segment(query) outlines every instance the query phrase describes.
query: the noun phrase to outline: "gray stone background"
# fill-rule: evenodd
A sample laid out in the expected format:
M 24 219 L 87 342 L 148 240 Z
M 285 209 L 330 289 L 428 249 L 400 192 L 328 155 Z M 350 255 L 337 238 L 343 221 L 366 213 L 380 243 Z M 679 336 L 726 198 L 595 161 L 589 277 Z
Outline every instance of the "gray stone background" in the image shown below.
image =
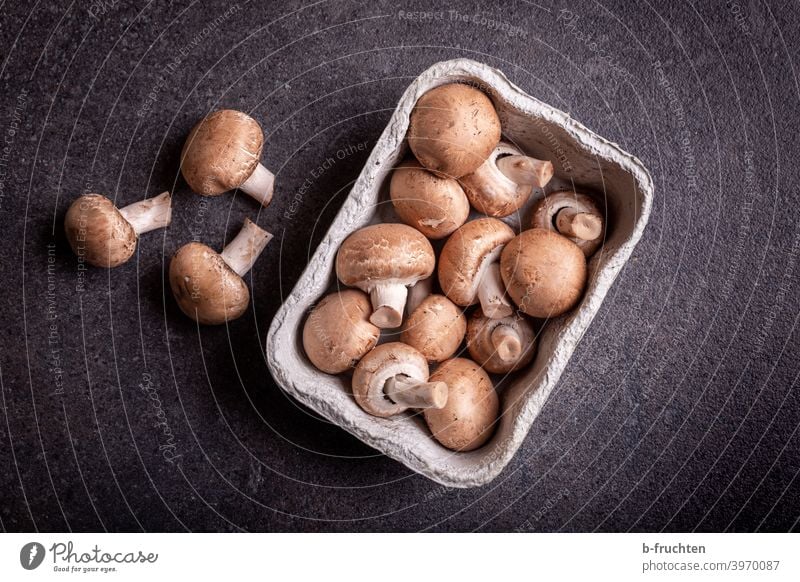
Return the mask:
M 781 531 L 798 529 L 800 482 L 798 299 L 800 232 L 798 225 L 798 15 L 791 3 L 741 0 L 693 3 L 518 1 L 504 3 L 366 2 L 126 2 L 2 2 L 1 13 L 0 208 L 3 235 L 0 343 L 0 526 L 4 530 L 198 530 Z M 495 65 L 526 91 L 566 112 L 645 161 L 657 186 L 651 224 L 514 461 L 493 484 L 476 490 L 448 490 L 381 456 L 287 398 L 269 377 L 262 348 L 269 323 L 335 215 L 405 87 L 431 63 L 459 56 Z M 170 254 L 193 237 L 220 248 L 248 216 L 277 235 L 251 273 L 252 310 L 228 326 L 200 329 L 179 313 L 164 283 Z M 189 128 L 211 108 L 242 108 L 261 121 L 267 134 L 264 162 L 277 172 L 276 202 L 264 211 L 242 195 L 205 199 L 191 193 L 178 172 L 178 154 Z M 174 189 L 174 221 L 169 229 L 142 237 L 135 259 L 118 269 L 80 271 L 60 227 L 68 204 L 85 191 L 103 192 L 121 205 Z

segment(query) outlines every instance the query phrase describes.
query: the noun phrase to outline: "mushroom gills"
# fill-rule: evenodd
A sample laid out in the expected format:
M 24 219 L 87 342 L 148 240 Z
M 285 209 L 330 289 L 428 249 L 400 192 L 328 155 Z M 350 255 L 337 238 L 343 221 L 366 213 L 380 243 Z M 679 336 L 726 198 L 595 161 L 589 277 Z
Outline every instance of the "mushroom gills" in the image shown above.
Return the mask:
M 512 181 L 518 184 L 528 184 L 538 188 L 542 188 L 548 184 L 553 175 L 554 171 L 552 162 L 538 159 L 523 155 L 508 155 L 496 159 L 496 167 L 507 177 Z
M 131 204 L 123 208 L 119 209 L 119 213 L 130 223 L 137 235 L 145 233 L 168 226 L 171 221 L 171 195 L 169 191 L 166 191 L 155 197 Z
M 240 189 L 260 203 L 263 207 L 267 207 L 271 202 L 273 196 L 275 177 L 263 164 L 259 163 L 247 180 L 240 185 Z
M 241 277 L 248 272 L 271 239 L 273 235 L 257 226 L 254 222 L 246 218 L 242 228 L 235 238 L 225 247 L 220 255 L 227 265 Z
M 447 384 L 443 382 L 421 382 L 404 374 L 398 374 L 387 379 L 384 386 L 384 394 L 394 403 L 403 405 L 409 408 L 426 409 L 430 408 L 437 409 L 443 408 L 447 404 L 448 390 Z

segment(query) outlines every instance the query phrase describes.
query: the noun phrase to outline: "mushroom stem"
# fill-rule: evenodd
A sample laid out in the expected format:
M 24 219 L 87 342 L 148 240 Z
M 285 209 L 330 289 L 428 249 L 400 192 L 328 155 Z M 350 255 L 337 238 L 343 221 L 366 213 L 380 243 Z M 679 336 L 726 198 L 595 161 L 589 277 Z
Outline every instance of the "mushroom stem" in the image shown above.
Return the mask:
M 275 176 L 265 167 L 260 162 L 247 180 L 240 185 L 240 189 L 260 203 L 264 208 L 270 205 L 273 195 Z
M 120 214 L 130 223 L 137 235 L 168 226 L 171 221 L 171 195 L 169 191 L 166 191 L 155 197 L 137 202 L 123 208 L 119 209 Z
M 522 345 L 520 337 L 518 333 L 513 327 L 506 325 L 499 325 L 491 332 L 491 341 L 496 350 L 498 356 L 503 362 L 515 361 L 519 358 L 522 352 Z
M 241 277 L 248 272 L 271 239 L 273 235 L 259 227 L 247 217 L 242 228 L 235 238 L 225 247 L 220 255 L 227 265 Z
M 499 158 L 496 162 L 497 167 L 504 175 L 517 184 L 529 184 L 541 189 L 549 182 L 553 175 L 554 171 L 551 161 L 546 161 L 522 155 L 511 155 Z
M 370 291 L 370 296 L 372 304 L 373 310 L 370 320 L 374 325 L 382 329 L 400 327 L 408 293 L 408 289 L 405 285 L 394 283 L 384 283 L 378 284 Z
M 445 382 L 421 382 L 402 374 L 398 374 L 388 379 L 384 386 L 384 394 L 395 403 L 412 408 L 424 409 L 428 408 L 441 409 L 446 405 L 448 396 L 448 388 Z
M 491 319 L 500 319 L 509 316 L 513 313 L 514 309 L 508 300 L 505 295 L 505 290 L 502 281 L 499 264 L 495 261 L 488 265 L 479 283 L 477 292 L 479 301 L 484 314 Z
M 432 294 L 433 282 L 433 277 L 428 277 L 419 281 L 411 287 L 408 293 L 408 297 L 406 303 L 406 310 L 409 315 L 413 313 L 423 300 Z
M 572 208 L 563 208 L 556 216 L 556 228 L 561 234 L 585 240 L 593 240 L 599 237 L 602 232 L 602 219 L 598 216 L 590 213 L 580 212 Z

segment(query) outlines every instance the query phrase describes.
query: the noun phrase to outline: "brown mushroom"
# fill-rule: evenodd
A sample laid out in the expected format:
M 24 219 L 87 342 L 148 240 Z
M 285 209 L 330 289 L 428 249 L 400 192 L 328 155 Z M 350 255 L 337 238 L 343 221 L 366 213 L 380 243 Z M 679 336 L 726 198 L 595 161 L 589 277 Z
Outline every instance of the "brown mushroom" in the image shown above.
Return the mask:
M 401 335 L 401 341 L 413 347 L 423 354 L 429 362 L 440 362 L 453 356 L 458 349 L 464 337 L 467 326 L 466 318 L 460 309 L 444 296 L 440 295 L 429 295 L 405 321 Z
M 370 294 L 373 310 L 369 320 L 380 328 L 396 328 L 401 324 L 409 286 L 431 275 L 435 265 L 435 257 L 431 244 L 418 230 L 403 224 L 382 223 L 365 227 L 352 233 L 342 244 L 336 257 L 336 274 L 344 285 L 358 288 Z
M 204 244 L 196 242 L 187 243 L 177 251 L 171 260 L 169 270 L 170 287 L 181 310 L 188 316 L 201 324 L 214 325 L 233 320 L 241 316 L 249 305 L 250 295 L 242 276 L 248 272 L 269 241 L 273 236 L 259 227 L 247 218 L 240 232 L 219 254 Z
M 433 435 L 443 446 L 456 451 L 471 451 L 483 445 L 492 435 L 498 418 L 499 408 L 499 399 L 488 375 L 478 364 L 466 358 L 454 358 L 441 364 L 430 377 L 430 382 L 442 382 L 448 385 L 448 397 L 446 405 L 439 409 L 428 409 L 424 411 L 424 417 Z
M 107 198 L 99 194 L 87 194 L 80 197 L 71 204 L 66 214 L 64 224 L 66 236 L 74 253 L 94 266 L 110 268 L 118 266 L 128 261 L 135 251 L 139 235 L 150 231 L 168 226 L 171 220 L 171 196 L 169 192 L 164 192 L 158 196 L 138 202 L 119 209 Z
M 429 368 L 424 356 L 412 347 L 400 342 L 393 342 L 380 345 L 364 356 L 355 368 L 352 381 L 352 390 L 356 401 L 363 410 L 372 415 L 385 418 L 399 414 L 410 408 L 420 409 L 439 408 L 445 406 L 448 398 L 447 385 L 443 382 L 429 382 Z
M 503 217 L 508 216 L 519 210 L 528 200 L 534 188 L 543 188 L 553 176 L 553 164 L 549 161 L 545 161 L 526 156 L 515 146 L 506 142 L 500 142 L 486 161 L 474 172 L 461 178 L 461 183 L 472 206 L 481 213 L 494 217 Z
M 581 250 L 573 242 L 552 230 L 540 229 L 532 229 L 521 233 L 505 246 L 501 258 L 501 274 L 509 294 L 523 313 L 539 318 L 556 317 L 573 308 L 581 298 L 587 279 L 587 269 L 586 260 Z
M 586 257 L 591 256 L 602 244 L 604 236 L 604 222 L 602 213 L 592 198 L 588 195 L 571 191 L 558 191 L 547 195 L 538 202 L 534 208 L 532 223 L 532 227 L 553 230 L 567 237 L 581 249 Z
M 434 88 L 419 98 L 411 114 L 408 132 L 408 143 L 415 156 L 424 167 L 438 174 L 453 178 L 459 178 L 475 171 L 488 157 L 499 141 L 501 133 L 500 121 L 490 99 L 478 89 L 462 84 L 453 83 Z
M 508 225 L 494 218 L 483 218 L 468 222 L 451 235 L 440 253 L 438 272 L 440 285 L 446 296 L 459 306 L 466 307 L 479 301 L 483 310 L 489 317 L 500 318 L 510 315 L 513 311 L 513 307 L 505 295 L 505 290 L 499 272 L 499 258 L 504 245 L 514 238 L 514 232 Z
M 440 177 L 426 170 L 415 160 L 407 160 L 394 170 L 390 184 L 390 196 L 395 210 L 402 221 L 416 228 L 430 239 L 440 239 L 449 235 L 466 221 L 469 213 L 469 202 L 461 187 L 457 181 L 446 177 Z
M 490 373 L 502 374 L 516 371 L 529 364 L 535 353 L 536 339 L 534 330 L 530 322 L 522 316 L 513 315 L 502 319 L 495 319 L 487 318 L 479 308 L 470 318 L 467 325 L 467 347 L 472 358 Z
M 269 205 L 273 197 L 274 175 L 260 163 L 264 140 L 263 131 L 258 122 L 243 112 L 232 110 L 217 110 L 201 120 L 191 131 L 185 143 L 181 156 L 181 168 L 184 178 L 193 191 L 205 196 L 216 196 L 238 187 L 265 207 Z
M 362 357 L 376 346 L 380 335 L 380 330 L 368 321 L 371 310 L 369 299 L 361 290 L 347 289 L 327 296 L 314 307 L 307 319 L 303 329 L 303 344 L 306 355 L 317 368 L 329 374 L 338 374 L 353 368 Z

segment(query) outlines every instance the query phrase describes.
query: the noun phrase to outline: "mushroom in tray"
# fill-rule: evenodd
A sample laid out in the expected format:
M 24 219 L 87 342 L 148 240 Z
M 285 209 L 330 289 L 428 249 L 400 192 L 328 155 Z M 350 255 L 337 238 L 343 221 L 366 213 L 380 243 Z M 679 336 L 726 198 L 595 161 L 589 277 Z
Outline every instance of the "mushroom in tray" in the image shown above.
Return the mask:
M 460 309 L 444 296 L 435 294 L 425 298 L 406 320 L 400 337 L 401 341 L 413 347 L 423 354 L 429 362 L 440 362 L 453 356 L 463 341 L 467 326 L 466 318 Z
M 513 306 L 506 297 L 500 274 L 499 259 L 503 246 L 514 238 L 514 232 L 508 225 L 494 218 L 483 218 L 468 222 L 452 234 L 441 251 L 438 270 L 440 286 L 447 297 L 459 306 L 466 307 L 479 301 L 485 315 L 494 318 L 503 318 L 513 313 Z
M 314 307 L 307 319 L 303 329 L 303 344 L 306 354 L 316 368 L 330 374 L 338 374 L 353 368 L 362 357 L 376 346 L 381 330 L 368 321 L 371 310 L 369 298 L 362 291 L 355 289 L 347 289 L 327 296 Z
M 464 84 L 453 83 L 434 88 L 420 97 L 411 113 L 408 134 L 408 143 L 415 156 L 424 167 L 438 174 L 457 179 L 473 172 L 487 159 L 500 140 L 501 132 L 500 120 L 490 99 L 479 90 Z
M 499 411 L 499 399 L 488 375 L 476 362 L 463 358 L 453 358 L 442 363 L 430 377 L 430 382 L 442 382 L 448 386 L 448 397 L 445 406 L 438 409 L 428 409 L 424 411 L 424 417 L 435 439 L 444 446 L 455 451 L 471 451 L 483 445 L 493 434 Z
M 390 184 L 390 196 L 395 210 L 402 221 L 416 228 L 430 239 L 440 239 L 449 235 L 466 221 L 469 213 L 469 202 L 462 188 L 456 180 L 450 178 L 438 176 L 426 170 L 416 160 L 406 160 L 394 170 Z
M 185 143 L 181 156 L 181 170 L 186 181 L 195 192 L 205 196 L 216 196 L 238 187 L 265 207 L 269 205 L 273 197 L 274 175 L 260 163 L 264 140 L 263 132 L 258 122 L 243 112 L 232 110 L 217 110 L 201 120 L 191 131 Z
M 498 218 L 508 216 L 519 210 L 529 199 L 534 188 L 543 188 L 553 176 L 553 163 L 524 155 L 516 146 L 502 141 L 493 151 L 487 160 L 474 172 L 461 178 L 461 183 L 472 206 L 481 213 Z
M 518 370 L 530 363 L 535 353 L 536 340 L 534 330 L 530 322 L 522 316 L 513 315 L 500 319 L 493 319 L 486 317 L 479 308 L 470 318 L 467 324 L 467 347 L 471 357 L 490 373 L 503 374 Z
M 444 382 L 429 382 L 429 371 L 428 364 L 424 356 L 412 347 L 400 342 L 393 342 L 380 345 L 364 356 L 355 368 L 352 380 L 352 390 L 356 401 L 363 410 L 372 415 L 385 418 L 399 414 L 409 409 L 431 409 L 442 408 L 448 400 L 448 389 Z
M 249 304 L 250 296 L 248 288 L 242 278 L 251 268 L 273 235 L 259 227 L 249 219 L 245 219 L 244 225 L 238 235 L 219 254 L 205 244 L 194 242 L 186 244 L 177 251 L 171 260 L 169 270 L 169 281 L 174 296 L 181 310 L 188 316 L 201 324 L 215 325 L 236 319 L 242 315 Z
M 591 256 L 599 248 L 603 241 L 604 229 L 604 221 L 602 213 L 592 198 L 585 194 L 569 191 L 558 191 L 547 195 L 536 204 L 533 214 L 532 227 L 554 230 L 567 237 L 581 249 L 586 257 Z
M 509 294 L 521 311 L 533 317 L 542 318 L 556 317 L 573 308 L 581 298 L 587 279 L 587 264 L 583 253 L 576 244 L 563 236 L 551 230 L 541 229 L 531 229 L 523 232 L 505 245 L 501 258 L 501 274 Z
M 379 328 L 395 328 L 401 325 L 408 292 L 407 287 L 431 275 L 435 265 L 434 251 L 429 241 L 418 230 L 403 224 L 384 223 L 368 226 L 354 232 L 342 243 L 336 258 L 336 272 L 339 279 L 344 285 L 358 288 L 370 294 L 373 310 L 369 320 Z
M 119 209 L 107 198 L 99 194 L 87 194 L 80 197 L 72 203 L 66 214 L 64 223 L 66 236 L 73 251 L 94 266 L 112 268 L 127 262 L 135 251 L 139 235 L 150 231 L 168 226 L 171 220 L 171 196 L 169 192 L 164 192 L 158 196 L 138 202 Z

